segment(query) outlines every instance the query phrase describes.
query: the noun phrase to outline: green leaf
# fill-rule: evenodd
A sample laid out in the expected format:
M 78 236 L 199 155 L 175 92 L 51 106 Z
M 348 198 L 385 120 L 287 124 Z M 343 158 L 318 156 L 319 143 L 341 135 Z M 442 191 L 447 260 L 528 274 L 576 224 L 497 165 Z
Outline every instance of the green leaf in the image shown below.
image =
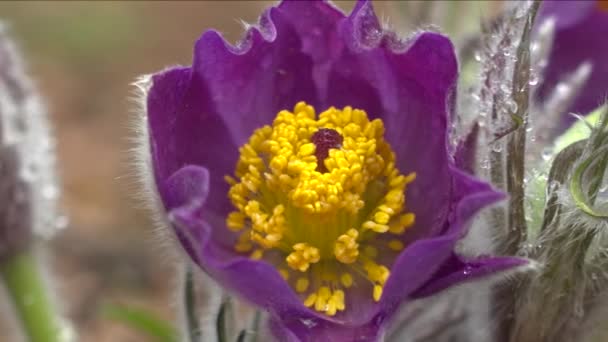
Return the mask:
M 103 316 L 113 320 L 121 322 L 141 332 L 145 333 L 156 341 L 161 342 L 176 342 L 179 340 L 177 331 L 171 324 L 159 318 L 145 310 L 136 308 L 114 305 L 107 305 L 103 310 Z

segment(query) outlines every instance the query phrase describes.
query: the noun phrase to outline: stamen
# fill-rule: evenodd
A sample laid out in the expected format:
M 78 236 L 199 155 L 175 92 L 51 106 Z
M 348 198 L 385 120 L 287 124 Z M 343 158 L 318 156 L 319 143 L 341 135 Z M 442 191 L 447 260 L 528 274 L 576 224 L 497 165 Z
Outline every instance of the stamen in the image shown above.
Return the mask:
M 245 215 L 241 212 L 231 212 L 228 216 L 226 222 L 229 229 L 236 232 L 241 230 L 244 228 L 245 222 Z
M 370 120 L 364 111 L 347 107 L 341 109 L 329 108 L 318 116 L 312 106 L 300 101 L 291 112 L 286 110 L 280 111 L 271 126 L 264 126 L 253 133 L 248 142 L 239 149 L 240 155 L 234 175 L 224 177 L 230 188 L 228 195 L 235 209 L 226 216 L 226 227 L 236 235 L 234 250 L 255 259 L 262 259 L 274 265 L 280 274 L 301 297 L 305 306 L 332 316 L 345 309 L 345 297 L 357 285 L 370 281 L 374 289 L 370 295 L 378 302 L 390 273 L 388 267 L 393 257 L 405 247 L 399 236 L 415 223 L 415 214 L 406 211 L 405 193 L 407 186 L 417 177 L 415 173 L 404 175 L 396 168 L 395 154 L 384 138 L 384 125 L 380 119 Z M 381 238 L 378 234 L 392 234 Z M 385 265 L 377 263 L 378 258 L 382 261 Z
M 307 278 L 301 277 L 303 278 L 299 278 L 296 283 L 296 291 L 300 293 L 301 293 L 305 292 L 308 288 L 309 284 L 309 282 L 308 278 Z
M 383 287 L 379 285 L 375 285 L 373 289 L 373 297 L 374 301 L 378 302 L 380 299 L 382 295 L 383 289 Z
M 400 251 L 404 249 L 404 245 L 402 241 L 394 239 L 394 240 L 389 241 L 388 246 L 388 247 L 394 251 Z
M 289 266 L 293 269 L 298 271 L 303 272 L 307 271 L 310 265 L 319 261 L 320 259 L 319 249 L 315 247 L 311 246 L 306 243 L 298 243 L 293 246 L 293 252 L 286 257 L 286 261 Z
M 343 273 L 340 279 L 341 283 L 345 288 L 349 288 L 351 287 L 353 283 L 353 279 L 351 275 L 348 273 Z
M 320 287 L 317 293 L 317 298 L 315 304 L 315 310 L 320 311 L 326 311 L 327 309 L 327 301 L 330 299 L 331 293 L 330 289 L 326 286 L 321 286 L 323 287 Z
M 359 250 L 358 249 L 359 245 L 356 241 L 359 234 L 357 230 L 350 228 L 347 233 L 340 236 L 336 242 L 334 249 L 334 253 L 337 260 L 343 263 L 348 264 L 352 263 L 356 261 L 359 254 Z

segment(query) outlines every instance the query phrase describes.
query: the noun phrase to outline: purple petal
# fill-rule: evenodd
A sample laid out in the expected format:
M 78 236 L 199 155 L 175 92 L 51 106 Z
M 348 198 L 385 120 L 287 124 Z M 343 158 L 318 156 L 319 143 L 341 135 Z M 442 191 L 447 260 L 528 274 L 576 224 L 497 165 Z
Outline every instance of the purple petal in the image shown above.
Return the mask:
M 324 321 L 298 320 L 294 322 L 289 317 L 283 320 L 273 319 L 270 320 L 270 326 L 275 337 L 278 341 L 285 342 L 314 342 L 318 341 L 331 342 L 371 342 L 380 340 L 383 331 L 379 328 L 381 324 L 380 320 L 367 322 L 361 326 L 346 326 Z
M 456 254 L 452 254 L 449 258 L 425 285 L 411 295 L 412 298 L 420 298 L 429 296 L 450 287 L 461 283 L 473 281 L 488 276 L 519 267 L 527 265 L 528 261 L 524 259 L 511 257 L 484 257 L 471 260 L 464 260 Z
M 190 165 L 182 168 L 175 173 L 164 182 L 164 187 L 165 201 L 170 208 L 184 207 L 201 206 L 206 202 L 209 190 L 209 173 L 207 169 L 199 166 Z
M 413 230 L 423 230 L 427 232 L 435 232 L 440 229 L 448 209 L 446 205 L 449 201 L 449 186 L 448 155 L 446 146 L 448 106 L 454 90 L 457 76 L 457 65 L 453 46 L 447 37 L 434 33 L 422 33 L 405 43 L 398 43 L 394 36 L 381 29 L 369 2 L 360 1 L 347 20 L 340 24 L 343 46 L 336 47 L 337 53 L 328 69 L 327 85 L 318 85 L 321 90 L 326 89 L 321 98 L 327 106 L 352 106 L 366 110 L 371 117 L 383 118 L 386 129 L 386 138 L 396 152 L 398 168 L 404 173 L 415 172 L 420 176 L 408 189 L 408 206 L 417 216 L 418 220 Z
M 476 157 L 477 149 L 477 144 L 479 133 L 479 126 L 476 122 L 469 132 L 465 137 L 458 145 L 454 156 L 454 160 L 456 167 L 472 175 L 475 173 L 475 168 L 477 160 L 477 155 Z
M 255 129 L 271 123 L 278 112 L 284 109 L 291 109 L 298 101 L 305 101 L 314 105 L 318 104 L 315 86 L 312 77 L 313 59 L 303 51 L 301 38 L 293 27 L 292 20 L 277 8 L 270 8 L 260 19 L 259 28 L 252 28 L 247 31 L 245 39 L 235 47 L 230 46 L 217 31 L 206 31 L 196 44 L 193 65 L 194 72 L 202 78 L 208 86 L 210 95 L 217 110 L 226 124 L 235 143 L 239 146 L 245 143 Z
M 175 173 L 164 182 L 160 192 L 164 195 L 164 203 L 169 208 L 177 208 L 181 207 L 195 209 L 203 207 L 206 202 L 209 190 L 209 173 L 207 169 L 199 166 L 186 166 Z M 177 237 L 186 251 L 192 258 L 196 258 L 196 251 L 199 247 L 189 238 L 190 234 L 184 235 L 181 230 L 176 230 Z
M 574 103 L 567 111 L 580 114 L 587 114 L 602 104 L 608 96 L 608 41 L 606 37 L 608 33 L 608 11 L 602 10 L 598 7 L 598 3 L 594 1 L 581 1 L 571 2 L 554 1 L 547 3 L 547 10 L 542 13 L 546 16 L 555 14 L 557 28 L 553 47 L 549 59 L 549 63 L 544 76 L 544 81 L 539 90 L 539 97 L 541 101 L 546 100 L 560 80 L 568 74 L 574 72 L 583 62 L 590 62 L 593 68 L 590 77 Z M 564 128 L 573 122 L 574 118 L 564 113 Z
M 568 28 L 574 25 L 580 24 L 594 9 L 596 5 L 596 1 L 590 0 L 581 1 L 579 0 L 545 0 L 542 4 L 539 13 L 539 22 L 548 17 L 553 17 L 556 21 L 556 28 L 561 29 Z
M 212 228 L 204 219 L 204 214 L 199 207 L 186 206 L 172 210 L 169 215 L 171 221 L 177 230 L 179 235 L 185 237 L 193 247 L 193 260 L 197 263 L 220 284 L 255 304 L 270 311 L 274 315 L 280 316 L 285 315 L 291 317 L 318 319 L 318 315 L 303 306 L 302 301 L 282 278 L 274 267 L 263 261 L 258 261 L 245 257 L 238 256 L 214 242 L 218 230 Z
M 453 203 L 453 212 L 441 236 L 430 239 L 420 239 L 408 246 L 399 256 L 391 268 L 391 274 L 384 288 L 383 295 L 380 302 L 381 311 L 391 313 L 396 309 L 398 305 L 408 299 L 414 291 L 422 291 L 426 282 L 447 262 L 452 254 L 456 242 L 467 233 L 469 220 L 483 208 L 504 198 L 504 195 L 493 190 L 485 183 L 480 182 L 461 172 L 454 170 Z
M 209 95 L 208 89 L 198 78 L 194 76 L 189 68 L 177 68 L 155 75 L 147 100 L 148 120 L 150 135 L 150 144 L 154 173 L 160 196 L 168 211 L 179 205 L 172 202 L 171 195 L 165 192 L 165 180 L 186 165 L 204 165 L 209 171 L 209 196 L 214 199 L 210 204 L 210 208 L 225 215 L 230 204 L 226 196 L 228 185 L 223 179 L 224 175 L 231 174 L 238 156 L 238 152 L 223 121 L 219 117 Z

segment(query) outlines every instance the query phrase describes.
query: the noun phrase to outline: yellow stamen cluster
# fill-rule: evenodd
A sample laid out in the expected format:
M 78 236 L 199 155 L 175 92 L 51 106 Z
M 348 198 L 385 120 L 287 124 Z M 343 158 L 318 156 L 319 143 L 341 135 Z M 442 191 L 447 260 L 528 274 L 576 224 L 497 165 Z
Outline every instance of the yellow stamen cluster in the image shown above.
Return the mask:
M 320 259 L 319 249 L 311 246 L 306 243 L 298 243 L 293 246 L 293 251 L 286 257 L 286 261 L 289 266 L 293 269 L 302 272 L 306 272 L 311 264 L 317 263 Z
M 352 263 L 356 261 L 359 254 L 357 239 L 359 234 L 356 229 L 349 229 L 344 235 L 339 236 L 335 244 L 334 251 L 335 256 L 337 260 L 343 263 L 348 264 Z
M 257 129 L 241 149 L 234 177 L 225 177 L 231 186 L 228 196 L 236 209 L 226 217 L 227 228 L 239 235 L 234 247 L 237 252 L 248 253 L 253 258 L 261 258 L 275 265 L 281 274 L 302 296 L 305 305 L 331 316 L 345 309 L 345 290 L 355 286 L 370 286 L 371 295 L 375 301 L 380 300 L 383 287 L 390 274 L 389 268 L 376 262 L 378 254 L 394 257 L 405 247 L 399 236 L 416 221 L 414 214 L 405 211 L 405 192 L 407 185 L 415 180 L 415 174 L 402 175 L 396 167 L 394 154 L 390 146 L 384 139 L 384 127 L 381 119 L 369 120 L 364 111 L 346 107 L 340 110 L 333 107 L 317 116 L 313 107 L 301 102 L 291 111 L 280 111 L 272 125 Z M 313 137 L 322 131 L 340 139 L 324 146 L 326 142 Z
M 309 295 L 304 302 L 304 305 L 308 307 L 314 307 L 316 311 L 324 312 L 328 315 L 331 316 L 335 315 L 338 311 L 343 311 L 345 308 L 344 295 L 344 291 L 338 289 L 333 291 L 327 286 L 321 286 L 318 291 Z

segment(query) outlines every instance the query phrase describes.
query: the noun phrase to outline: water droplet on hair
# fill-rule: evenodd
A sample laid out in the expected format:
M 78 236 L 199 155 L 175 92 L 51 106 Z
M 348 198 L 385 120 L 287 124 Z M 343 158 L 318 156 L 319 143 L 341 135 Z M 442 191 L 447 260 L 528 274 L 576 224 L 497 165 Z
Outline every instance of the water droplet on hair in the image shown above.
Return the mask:
M 34 163 L 28 163 L 22 168 L 21 169 L 19 175 L 22 180 L 26 182 L 31 182 L 37 179 L 38 175 L 38 168 L 36 164 Z
M 505 103 L 507 109 L 510 113 L 514 113 L 517 111 L 518 107 L 517 103 L 514 100 L 510 99 L 511 100 L 507 100 Z
M 553 155 L 553 151 L 551 148 L 547 147 L 543 149 L 541 156 L 544 161 L 549 161 Z
M 63 229 L 67 227 L 69 223 L 69 220 L 67 216 L 62 215 L 58 215 L 55 219 L 55 221 L 54 223 L 56 228 L 59 229 Z
M 300 322 L 305 326 L 308 328 L 311 328 L 317 325 L 317 324 L 314 320 L 310 319 L 301 319 Z
M 531 71 L 529 78 L 528 83 L 530 86 L 536 86 L 539 82 L 539 78 L 538 74 L 534 71 Z

